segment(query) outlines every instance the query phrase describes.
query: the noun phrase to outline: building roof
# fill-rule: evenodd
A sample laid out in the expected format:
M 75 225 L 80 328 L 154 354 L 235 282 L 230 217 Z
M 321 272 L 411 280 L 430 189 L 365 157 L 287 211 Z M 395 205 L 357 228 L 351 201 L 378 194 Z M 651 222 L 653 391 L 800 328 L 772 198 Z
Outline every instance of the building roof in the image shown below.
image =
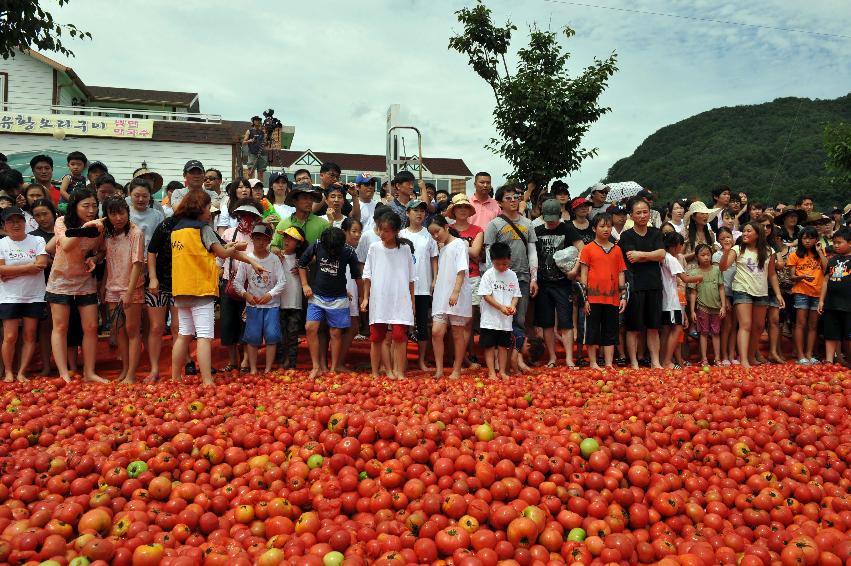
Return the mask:
M 199 143 L 220 144 L 234 144 L 240 140 L 247 126 L 246 121 L 223 121 L 219 123 L 211 123 L 191 121 L 159 120 L 154 122 L 152 141 L 165 141 Z
M 90 89 L 85 85 L 80 77 L 76 74 L 72 68 L 65 66 L 42 54 L 33 50 L 24 50 L 23 52 L 31 56 L 37 60 L 48 65 L 55 70 L 66 74 L 69 78 L 86 96 L 91 97 L 92 95 Z
M 88 86 L 92 100 L 122 103 L 151 104 L 170 106 L 191 107 L 198 98 L 197 93 L 127 88 L 96 86 Z
M 301 156 L 308 152 L 312 153 L 321 162 L 331 161 L 339 165 L 342 170 L 353 171 L 382 171 L 386 169 L 386 157 L 382 155 L 354 154 L 314 151 L 308 150 L 303 151 L 293 150 L 270 150 L 269 166 L 288 168 L 292 166 Z M 450 158 L 437 158 L 427 157 L 422 161 L 426 167 L 432 174 L 465 177 L 471 177 L 472 173 L 462 159 Z

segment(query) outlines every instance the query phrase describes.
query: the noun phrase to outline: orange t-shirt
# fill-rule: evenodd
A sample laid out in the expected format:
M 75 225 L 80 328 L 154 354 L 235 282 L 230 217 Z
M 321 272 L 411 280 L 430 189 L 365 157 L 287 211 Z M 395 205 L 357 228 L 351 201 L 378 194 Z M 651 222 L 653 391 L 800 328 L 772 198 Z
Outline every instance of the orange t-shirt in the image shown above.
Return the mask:
M 579 261 L 588 267 L 587 280 L 587 299 L 589 303 L 619 306 L 620 302 L 619 274 L 627 269 L 619 246 L 615 244 L 607 252 L 595 240 L 583 247 L 580 253 Z
M 798 276 L 812 276 L 813 280 L 801 280 L 794 284 L 791 292 L 806 295 L 812 297 L 819 297 L 821 293 L 824 278 L 823 267 L 819 259 L 808 254 L 802 258 L 798 256 L 796 252 L 792 252 L 789 256 L 786 264 L 788 268 L 792 268 L 792 274 Z

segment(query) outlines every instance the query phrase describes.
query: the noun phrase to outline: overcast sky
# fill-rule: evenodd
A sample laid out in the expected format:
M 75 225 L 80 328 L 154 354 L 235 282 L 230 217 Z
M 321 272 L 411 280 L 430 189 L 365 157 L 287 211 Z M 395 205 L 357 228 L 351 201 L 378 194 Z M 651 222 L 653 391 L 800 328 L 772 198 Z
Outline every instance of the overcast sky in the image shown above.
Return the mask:
M 467 66 L 465 57 L 447 49 L 448 38 L 460 28 L 453 12 L 474 2 L 442 0 L 287 1 L 151 0 L 135 3 L 76 0 L 52 13 L 61 21 L 70 21 L 93 33 L 93 41 L 70 41 L 76 58 L 54 57 L 74 68 L 86 84 L 199 92 L 202 111 L 221 114 L 225 119 L 246 119 L 271 106 L 284 124 L 296 126 L 293 149 L 384 154 L 387 105 L 401 103 L 404 118 L 424 132 L 424 156 L 459 157 L 474 171 L 488 170 L 498 179 L 510 171 L 506 163 L 483 147 L 494 132 L 492 124 L 493 97 L 489 87 Z M 836 98 L 851 91 L 850 39 L 641 14 L 558 0 L 488 1 L 497 24 L 509 19 L 519 27 L 512 44 L 514 50 L 525 44 L 529 24 L 555 29 L 569 24 L 577 35 L 565 42 L 575 70 L 616 50 L 619 67 L 601 101 L 613 110 L 593 126 L 584 144 L 600 151 L 567 180 L 574 189 L 583 189 L 600 179 L 617 159 L 630 155 L 641 142 L 660 127 L 716 107 L 766 102 L 778 97 Z M 747 2 L 619 0 L 590 0 L 594 5 L 847 35 L 851 6 L 847 0 L 756 0 Z

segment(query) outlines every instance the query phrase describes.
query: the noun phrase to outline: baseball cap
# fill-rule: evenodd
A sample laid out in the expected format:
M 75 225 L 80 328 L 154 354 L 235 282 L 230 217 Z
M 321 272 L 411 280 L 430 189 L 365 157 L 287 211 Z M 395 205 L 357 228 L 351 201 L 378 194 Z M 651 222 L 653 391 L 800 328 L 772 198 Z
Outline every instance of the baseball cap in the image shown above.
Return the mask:
M 641 198 L 647 200 L 655 200 L 655 196 L 653 192 L 651 190 L 647 189 L 642 189 L 644 190 L 639 191 L 636 196 L 637 198 Z
M 542 217 L 545 222 L 553 222 L 561 219 L 561 205 L 558 200 L 551 199 L 544 202 L 541 209 L 542 211 Z
M 261 180 L 257 178 L 253 178 L 248 180 L 248 182 L 251 188 L 255 188 L 258 184 L 262 188 L 263 188 L 263 184 Z
M 560 194 L 569 194 L 569 186 L 564 182 L 560 180 L 556 180 L 551 186 L 550 191 L 553 195 Z
M 11 206 L 13 207 L 8 207 L 2 210 L 2 219 L 4 222 L 8 219 L 13 216 L 20 216 L 25 219 L 24 211 L 20 208 L 16 206 Z
M 415 209 L 416 208 L 423 207 L 427 208 L 428 204 L 423 201 L 419 199 L 411 199 L 413 200 L 409 201 L 406 207 L 407 210 Z
M 625 206 L 619 205 L 610 205 L 606 210 L 607 213 L 614 215 L 627 215 L 627 210 Z
M 399 172 L 398 172 L 391 182 L 394 185 L 401 183 L 410 181 L 411 182 L 415 182 L 416 180 L 415 176 L 410 171 L 404 170 Z
M 355 181 L 356 184 L 371 184 L 378 178 L 370 172 L 362 172 L 356 176 Z
M 103 171 L 104 173 L 108 173 L 108 169 L 106 165 L 102 162 L 97 160 L 89 163 L 88 168 L 89 172 L 93 169 L 99 169 Z
M 574 209 L 584 205 L 589 205 L 592 203 L 583 197 L 576 197 L 571 203 L 571 208 Z
M 279 172 L 275 172 L 270 175 L 269 182 L 270 186 L 282 178 L 289 182 L 288 178 L 286 174 L 287 173 Z
M 194 169 L 199 169 L 203 172 L 205 170 L 202 164 L 199 160 L 188 160 L 184 166 L 183 172 L 186 173 Z
M 610 191 L 610 187 L 601 183 L 598 183 L 593 186 L 592 185 L 591 193 L 596 192 L 608 193 Z
M 269 225 L 263 222 L 258 222 L 252 230 L 252 236 L 256 234 L 261 234 L 267 237 L 271 238 L 273 233 L 273 228 Z

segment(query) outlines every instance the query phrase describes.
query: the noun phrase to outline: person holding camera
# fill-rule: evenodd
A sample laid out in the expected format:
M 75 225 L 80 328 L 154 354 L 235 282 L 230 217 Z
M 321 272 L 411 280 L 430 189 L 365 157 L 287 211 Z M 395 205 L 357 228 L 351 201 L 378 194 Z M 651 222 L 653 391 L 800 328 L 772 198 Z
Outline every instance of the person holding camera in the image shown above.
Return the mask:
M 251 126 L 246 131 L 242 139 L 243 176 L 246 178 L 263 178 L 267 164 L 265 152 L 266 138 L 265 132 L 262 126 L 262 119 L 258 116 L 251 117 Z

